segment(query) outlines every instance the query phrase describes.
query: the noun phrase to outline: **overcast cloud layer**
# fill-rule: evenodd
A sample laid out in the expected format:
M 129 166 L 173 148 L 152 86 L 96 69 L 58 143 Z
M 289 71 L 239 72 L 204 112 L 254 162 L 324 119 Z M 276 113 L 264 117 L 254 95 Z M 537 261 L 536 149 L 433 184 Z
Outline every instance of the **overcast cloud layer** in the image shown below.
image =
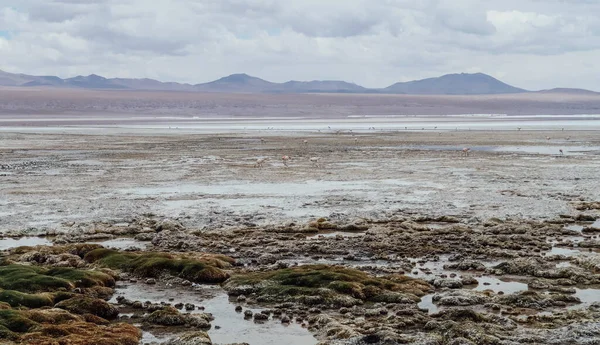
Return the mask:
M 0 0 L 0 69 L 11 72 L 69 77 L 94 73 L 109 77 L 147 77 L 161 80 L 196 83 L 210 81 L 229 74 L 243 72 L 276 82 L 291 80 L 340 79 L 371 87 L 384 87 L 396 82 L 460 72 L 484 72 L 516 86 L 531 89 L 559 87 L 576 87 L 600 90 L 600 1 L 594 0 L 177 0 Z

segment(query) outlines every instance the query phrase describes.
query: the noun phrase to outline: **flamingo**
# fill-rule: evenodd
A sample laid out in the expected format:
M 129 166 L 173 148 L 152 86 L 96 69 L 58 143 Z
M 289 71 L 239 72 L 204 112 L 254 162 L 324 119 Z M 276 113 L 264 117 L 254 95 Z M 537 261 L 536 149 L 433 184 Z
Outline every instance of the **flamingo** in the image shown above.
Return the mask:
M 548 135 L 546 138 L 547 141 L 551 140 L 551 139 Z
M 285 167 L 288 167 L 288 162 L 291 158 L 289 156 L 285 155 L 283 157 L 282 155 L 282 159 L 281 157 L 283 163 Z
M 257 160 L 254 166 L 256 168 L 262 168 L 264 163 L 269 159 L 266 157 L 263 158 L 261 158 L 257 159 Z
M 309 159 L 311 163 L 317 167 L 319 167 L 319 162 L 321 158 L 322 157 L 312 157 Z
M 470 148 L 463 148 L 462 153 L 463 156 L 469 156 L 469 154 L 471 150 Z

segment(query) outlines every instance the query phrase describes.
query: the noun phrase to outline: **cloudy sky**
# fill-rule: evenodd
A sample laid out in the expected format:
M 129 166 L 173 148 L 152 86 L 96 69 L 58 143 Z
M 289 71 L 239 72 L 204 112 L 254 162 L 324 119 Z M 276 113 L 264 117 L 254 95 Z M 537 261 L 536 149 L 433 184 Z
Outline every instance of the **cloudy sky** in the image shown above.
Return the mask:
M 277 82 L 290 80 L 341 79 L 370 87 L 384 87 L 396 82 L 460 72 L 484 72 L 516 86 L 532 89 L 559 87 L 581 87 L 600 91 L 600 0 L 0 0 L 0 69 L 11 72 L 69 77 L 94 73 L 109 77 L 146 77 L 164 80 L 196 83 L 210 81 L 229 74 L 243 72 Z

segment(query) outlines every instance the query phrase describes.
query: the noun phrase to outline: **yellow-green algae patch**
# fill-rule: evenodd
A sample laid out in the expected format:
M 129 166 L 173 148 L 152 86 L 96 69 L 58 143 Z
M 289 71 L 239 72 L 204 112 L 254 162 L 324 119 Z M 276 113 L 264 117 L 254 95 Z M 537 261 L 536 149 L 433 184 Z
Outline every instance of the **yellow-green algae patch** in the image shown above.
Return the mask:
M 103 267 L 125 271 L 143 277 L 147 277 L 156 278 L 165 273 L 197 283 L 219 283 L 223 282 L 229 278 L 229 274 L 222 269 L 227 268 L 234 262 L 231 258 L 221 255 L 182 256 L 178 257 L 174 255 L 166 253 L 125 253 L 114 250 L 101 248 L 92 251 L 86 254 L 84 258 L 87 262 L 96 264 Z

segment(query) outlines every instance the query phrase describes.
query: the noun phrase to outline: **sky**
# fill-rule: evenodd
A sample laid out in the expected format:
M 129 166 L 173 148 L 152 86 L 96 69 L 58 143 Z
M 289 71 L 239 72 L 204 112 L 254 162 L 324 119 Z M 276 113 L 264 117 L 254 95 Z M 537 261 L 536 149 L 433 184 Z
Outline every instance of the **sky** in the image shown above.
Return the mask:
M 397 82 L 438 76 L 449 73 L 486 73 L 515 86 L 533 90 L 561 87 L 585 88 L 600 91 L 600 0 L 107 0 L 0 0 L 0 69 L 8 72 L 69 77 L 80 75 L 98 74 L 106 77 L 151 78 L 167 81 L 198 83 L 210 81 L 234 73 L 245 73 L 275 82 L 294 80 L 343 80 L 369 87 L 385 87 Z

